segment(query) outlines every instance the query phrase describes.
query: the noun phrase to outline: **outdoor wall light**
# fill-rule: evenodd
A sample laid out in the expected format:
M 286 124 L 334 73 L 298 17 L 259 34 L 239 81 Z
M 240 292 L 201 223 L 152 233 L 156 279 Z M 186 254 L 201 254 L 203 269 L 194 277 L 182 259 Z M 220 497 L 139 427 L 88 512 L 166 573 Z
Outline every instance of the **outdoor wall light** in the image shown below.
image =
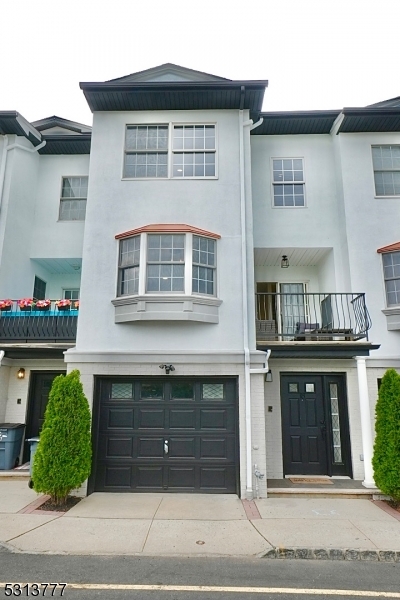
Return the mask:
M 272 382 L 273 380 L 272 372 L 271 369 L 269 369 L 265 376 L 265 382 Z
M 171 364 L 161 364 L 163 365 L 159 365 L 160 370 L 161 369 L 165 369 L 166 374 L 168 374 L 172 371 L 175 371 L 175 367 Z
M 289 266 L 289 260 L 287 256 L 288 255 L 282 255 L 281 264 L 281 268 L 288 268 Z
M 24 379 L 25 377 L 25 370 L 24 368 L 20 368 L 17 373 L 17 378 L 20 379 Z

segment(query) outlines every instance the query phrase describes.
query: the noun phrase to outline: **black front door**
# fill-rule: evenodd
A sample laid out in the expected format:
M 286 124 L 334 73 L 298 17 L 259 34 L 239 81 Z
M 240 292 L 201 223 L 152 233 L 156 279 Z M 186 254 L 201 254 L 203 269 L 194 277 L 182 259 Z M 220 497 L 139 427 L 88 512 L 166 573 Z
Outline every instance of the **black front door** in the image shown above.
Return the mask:
M 89 490 L 94 491 L 193 491 L 215 493 L 237 493 L 237 423 L 236 381 L 232 379 L 204 379 L 180 378 L 169 376 L 164 378 L 130 379 L 125 378 L 103 379 L 98 381 L 93 420 L 93 429 L 96 433 L 93 473 Z
M 30 391 L 28 401 L 28 412 L 25 439 L 39 436 L 40 432 L 42 428 L 50 390 L 55 377 L 61 374 L 65 374 L 65 371 L 53 371 L 49 372 L 31 372 Z M 29 444 L 25 444 L 24 453 L 24 461 L 29 460 Z
M 281 374 L 281 392 L 284 475 L 338 475 L 351 476 L 351 462 L 347 407 L 344 376 L 336 374 Z

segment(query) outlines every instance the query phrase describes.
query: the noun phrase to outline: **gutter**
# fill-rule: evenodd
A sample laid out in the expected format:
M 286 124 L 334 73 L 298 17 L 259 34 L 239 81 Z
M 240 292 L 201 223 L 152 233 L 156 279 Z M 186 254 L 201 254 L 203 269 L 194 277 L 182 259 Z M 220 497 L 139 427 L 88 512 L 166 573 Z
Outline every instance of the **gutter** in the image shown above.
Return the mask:
M 251 413 L 251 386 L 250 375 L 253 373 L 266 373 L 268 370 L 268 359 L 271 351 L 266 352 L 266 360 L 264 368 L 260 369 L 250 369 L 250 362 L 249 337 L 248 325 L 247 274 L 246 220 L 246 204 L 244 150 L 244 127 L 249 127 L 252 129 L 259 126 L 263 121 L 262 117 L 257 123 L 253 124 L 252 119 L 244 122 L 243 115 L 243 109 L 239 109 L 239 165 L 240 187 L 241 241 L 242 279 L 243 332 L 244 363 L 245 375 L 245 420 L 246 442 L 246 496 L 248 500 L 253 498 L 252 446 Z

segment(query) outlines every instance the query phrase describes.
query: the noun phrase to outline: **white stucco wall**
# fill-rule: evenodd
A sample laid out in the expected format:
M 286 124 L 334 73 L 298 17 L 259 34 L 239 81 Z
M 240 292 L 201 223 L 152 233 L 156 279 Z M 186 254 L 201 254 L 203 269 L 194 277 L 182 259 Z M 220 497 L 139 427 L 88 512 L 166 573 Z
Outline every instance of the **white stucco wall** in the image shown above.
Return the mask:
M 386 317 L 381 311 L 386 308 L 386 302 L 381 255 L 376 252 L 378 248 L 400 241 L 400 198 L 375 198 L 371 145 L 400 144 L 400 133 L 362 133 L 360 134 L 341 134 L 335 139 L 341 159 L 344 209 L 352 287 L 354 291 L 364 291 L 373 325 L 370 334 L 371 341 L 381 344 L 381 348 L 374 352 L 374 357 L 389 356 L 395 357 L 400 355 L 400 331 L 387 331 Z
M 85 221 L 59 221 L 59 213 L 62 178 L 70 176 L 87 176 L 89 172 L 89 155 L 42 155 L 38 167 L 38 180 L 36 196 L 36 206 L 32 230 L 30 253 L 31 258 L 80 258 L 82 254 L 83 237 Z
M 161 113 L 95 113 L 89 181 L 89 196 L 85 229 L 81 294 L 82 300 L 77 342 L 78 351 L 93 350 L 118 350 L 131 352 L 159 350 L 203 351 L 208 350 L 238 350 L 243 348 L 239 164 L 239 138 L 238 111 L 178 111 Z M 114 238 L 116 234 L 152 223 L 184 223 L 220 234 L 221 238 L 217 243 L 217 291 L 222 303 L 219 309 L 219 324 L 177 322 L 155 322 L 114 324 L 114 308 L 110 302 L 116 295 L 118 251 L 118 243 Z M 125 126 L 134 123 L 217 123 L 218 178 L 214 180 L 122 180 Z

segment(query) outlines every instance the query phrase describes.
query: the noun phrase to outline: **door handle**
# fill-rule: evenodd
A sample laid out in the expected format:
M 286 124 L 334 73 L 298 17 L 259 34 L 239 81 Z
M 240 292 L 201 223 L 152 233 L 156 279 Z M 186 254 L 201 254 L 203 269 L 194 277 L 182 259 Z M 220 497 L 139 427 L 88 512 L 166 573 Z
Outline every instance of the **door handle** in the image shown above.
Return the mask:
M 168 454 L 169 450 L 169 444 L 168 440 L 164 440 L 164 454 Z
M 320 427 L 321 431 L 321 435 L 323 440 L 325 439 L 326 430 L 326 426 L 324 422 Z

